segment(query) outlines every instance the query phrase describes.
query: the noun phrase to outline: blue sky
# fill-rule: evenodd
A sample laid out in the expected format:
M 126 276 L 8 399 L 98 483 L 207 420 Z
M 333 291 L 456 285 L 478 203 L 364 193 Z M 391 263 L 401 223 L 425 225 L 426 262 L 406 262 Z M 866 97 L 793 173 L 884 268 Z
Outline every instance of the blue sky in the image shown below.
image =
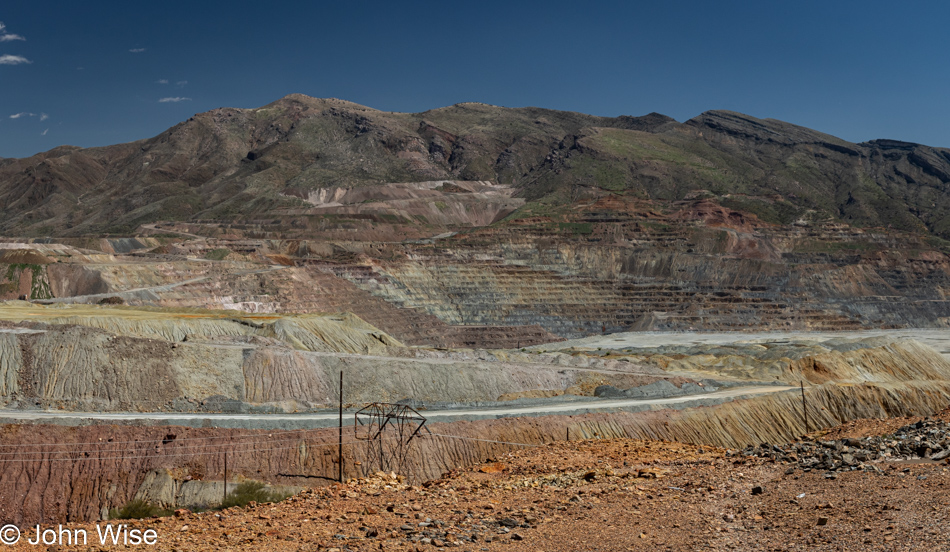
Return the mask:
M 97 146 L 151 137 L 196 113 L 223 106 L 255 108 L 292 93 L 341 98 L 388 111 L 421 111 L 464 101 L 477 101 L 506 106 L 536 106 L 612 116 L 659 112 L 683 121 L 711 109 L 728 109 L 811 127 L 855 142 L 885 137 L 950 148 L 950 75 L 946 61 L 950 46 L 950 2 L 814 1 L 780 2 L 723 1 L 501 2 L 303 2 L 297 3 L 231 2 L 52 2 L 11 0 L 0 7 L 0 157 L 22 157 L 63 144 Z

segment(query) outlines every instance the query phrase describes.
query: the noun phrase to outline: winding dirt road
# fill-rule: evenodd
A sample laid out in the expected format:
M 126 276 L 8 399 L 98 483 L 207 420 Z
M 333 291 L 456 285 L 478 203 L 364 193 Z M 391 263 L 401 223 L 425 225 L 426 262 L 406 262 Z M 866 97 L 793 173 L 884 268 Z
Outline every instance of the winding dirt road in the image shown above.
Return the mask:
M 0 420 L 6 423 L 48 423 L 73 426 L 120 423 L 125 424 L 174 425 L 194 427 L 215 427 L 273 429 L 286 429 L 332 427 L 338 425 L 338 411 L 307 413 L 273 414 L 250 414 L 143 412 L 114 413 L 16 410 L 0 410 Z M 539 404 L 512 406 L 457 408 L 437 410 L 423 410 L 423 414 L 428 420 L 442 422 L 466 421 L 498 418 L 577 414 L 611 411 L 635 411 L 666 407 L 681 408 L 719 403 L 751 396 L 794 390 L 798 388 L 784 386 L 745 386 L 724 389 L 708 393 L 652 399 L 618 399 L 561 401 L 555 400 Z M 353 410 L 344 411 L 344 425 L 352 425 Z

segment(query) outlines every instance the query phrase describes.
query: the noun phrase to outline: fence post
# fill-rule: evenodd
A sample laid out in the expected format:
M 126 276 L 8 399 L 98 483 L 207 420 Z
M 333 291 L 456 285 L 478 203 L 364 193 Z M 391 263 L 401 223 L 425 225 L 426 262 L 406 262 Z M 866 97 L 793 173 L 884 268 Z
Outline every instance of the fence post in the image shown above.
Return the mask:
M 225 503 L 227 495 L 228 468 L 228 451 L 225 451 L 224 460 L 224 481 L 223 488 L 224 486 L 223 494 L 222 505 Z

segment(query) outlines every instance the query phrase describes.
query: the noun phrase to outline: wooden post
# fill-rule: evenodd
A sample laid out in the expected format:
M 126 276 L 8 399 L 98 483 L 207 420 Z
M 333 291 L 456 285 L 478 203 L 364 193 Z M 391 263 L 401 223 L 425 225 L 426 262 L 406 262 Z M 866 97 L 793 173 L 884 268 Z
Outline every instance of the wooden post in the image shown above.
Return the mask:
M 339 405 L 339 418 L 338 441 L 338 481 L 342 483 L 343 481 L 343 454 L 342 450 L 343 430 L 343 372 L 341 369 L 340 374 Z
M 225 503 L 227 495 L 228 466 L 228 453 L 229 452 L 225 451 L 224 462 L 224 486 L 223 484 L 224 489 L 223 494 L 222 505 Z

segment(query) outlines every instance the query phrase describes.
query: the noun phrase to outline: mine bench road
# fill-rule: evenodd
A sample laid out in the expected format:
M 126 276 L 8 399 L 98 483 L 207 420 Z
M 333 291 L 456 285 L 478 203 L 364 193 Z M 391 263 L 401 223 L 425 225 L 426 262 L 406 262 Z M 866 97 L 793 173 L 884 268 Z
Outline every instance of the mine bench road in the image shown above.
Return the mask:
M 527 347 L 529 351 L 552 351 L 568 349 L 573 347 L 592 350 L 599 348 L 606 350 L 649 348 L 664 346 L 728 345 L 764 343 L 814 341 L 820 343 L 826 340 L 835 338 L 852 339 L 883 337 L 896 341 L 906 339 L 916 340 L 937 350 L 946 358 L 950 360 L 950 330 L 943 328 L 903 328 L 882 330 L 810 331 L 749 331 L 745 332 L 727 331 L 716 332 L 704 331 L 693 331 L 673 332 L 659 331 L 627 332 L 593 336 Z
M 0 410 L 0 421 L 7 423 L 46 423 L 71 426 L 119 423 L 145 425 L 171 425 L 195 427 L 273 429 L 299 429 L 337 427 L 339 411 L 307 413 L 268 414 L 181 413 L 159 412 L 137 412 L 115 413 L 17 410 Z M 653 410 L 655 406 L 677 408 L 704 406 L 757 395 L 789 391 L 798 391 L 797 387 L 768 385 L 733 387 L 708 393 L 653 399 L 616 399 L 563 401 L 525 406 L 460 408 L 419 411 L 429 422 L 448 422 L 551 415 L 571 415 L 601 412 Z M 352 426 L 354 410 L 344 411 L 344 425 Z
M 123 295 L 133 295 L 137 293 L 158 293 L 171 291 L 176 288 L 210 280 L 211 276 L 201 276 L 176 282 L 109 292 L 96 294 L 78 295 L 56 298 L 34 300 L 35 303 L 46 305 L 58 303 L 80 303 L 84 301 L 112 297 L 119 297 Z M 236 271 L 234 276 L 247 276 L 282 270 L 289 267 L 281 265 L 269 265 L 263 268 L 250 270 Z M 204 259 L 192 258 L 188 260 L 194 261 L 213 262 Z M 240 311 L 234 311 L 238 314 L 245 314 Z

